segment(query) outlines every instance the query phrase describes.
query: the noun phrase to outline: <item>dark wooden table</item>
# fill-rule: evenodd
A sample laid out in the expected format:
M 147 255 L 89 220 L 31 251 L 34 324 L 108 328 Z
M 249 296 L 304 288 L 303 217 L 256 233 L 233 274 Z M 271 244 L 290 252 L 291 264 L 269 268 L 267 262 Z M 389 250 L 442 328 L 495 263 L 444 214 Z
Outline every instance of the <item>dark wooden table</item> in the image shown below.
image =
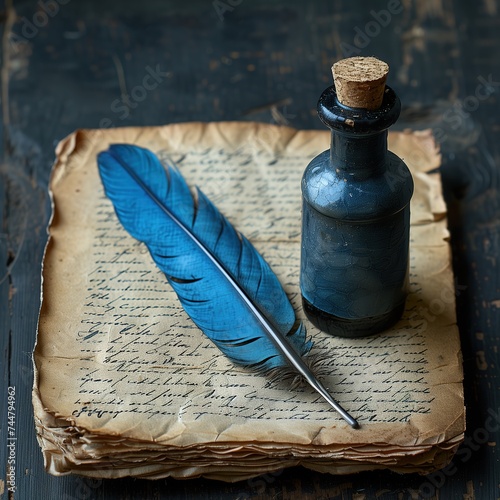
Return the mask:
M 234 0 L 158 1 L 35 0 L 5 2 L 3 13 L 1 82 L 3 161 L 0 173 L 0 338 L 1 355 L 0 478 L 5 481 L 8 386 L 15 387 L 16 465 L 16 499 L 100 499 L 159 498 L 244 499 L 249 498 L 298 499 L 500 499 L 500 419 L 499 380 L 500 282 L 498 262 L 500 247 L 500 56 L 500 4 L 496 1 L 409 0 L 365 1 Z M 32 368 L 31 355 L 35 339 L 40 290 L 40 269 L 50 211 L 47 186 L 56 143 L 76 128 L 153 125 L 188 121 L 251 120 L 292 125 L 297 128 L 323 128 L 315 113 L 316 100 L 331 80 L 330 65 L 341 56 L 373 54 L 391 64 L 390 83 L 400 96 L 405 108 L 397 127 L 433 128 L 443 151 L 442 177 L 448 209 L 456 284 L 458 317 L 463 347 L 468 430 L 466 441 L 448 470 L 426 477 L 381 472 L 337 477 L 296 468 L 231 485 L 207 480 L 134 480 L 96 481 L 74 477 L 53 478 L 45 472 L 35 436 L 31 403 Z M 143 79 L 151 71 L 156 72 L 156 86 L 144 92 Z M 0 485 L 0 499 L 10 498 L 5 482 Z

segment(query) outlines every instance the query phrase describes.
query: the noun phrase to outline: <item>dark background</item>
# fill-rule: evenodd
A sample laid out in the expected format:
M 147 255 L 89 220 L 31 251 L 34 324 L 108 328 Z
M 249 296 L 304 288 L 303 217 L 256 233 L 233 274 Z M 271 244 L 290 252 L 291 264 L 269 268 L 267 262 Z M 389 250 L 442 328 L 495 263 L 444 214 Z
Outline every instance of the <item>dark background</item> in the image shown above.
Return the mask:
M 498 1 L 405 0 L 361 1 L 238 0 L 148 1 L 44 0 L 46 15 L 39 1 L 4 2 L 2 13 L 1 81 L 3 161 L 0 171 L 0 345 L 1 351 L 0 478 L 5 480 L 7 386 L 16 387 L 17 491 L 12 499 L 82 499 L 175 498 L 228 499 L 261 498 L 284 499 L 494 499 L 500 498 L 499 421 L 485 429 L 489 414 L 499 411 L 499 353 L 500 301 L 498 259 L 500 244 L 499 164 L 500 8 Z M 388 62 L 391 68 L 389 83 L 401 97 L 404 112 L 395 128 L 433 128 L 443 151 L 442 179 L 448 208 L 457 294 L 457 310 L 463 348 L 468 430 L 462 452 L 447 471 L 427 477 L 380 472 L 336 477 L 296 468 L 231 485 L 207 480 L 124 480 L 96 481 L 74 477 L 54 478 L 45 473 L 35 436 L 31 403 L 32 366 L 31 353 L 34 345 L 40 292 L 40 269 L 50 211 L 47 186 L 56 143 L 77 128 L 152 125 L 189 121 L 250 120 L 291 125 L 297 128 L 323 128 L 315 113 L 316 102 L 323 89 L 331 84 L 330 64 L 349 55 L 374 55 Z M 162 81 L 139 102 L 112 104 L 141 83 L 148 66 L 160 70 Z M 9 498 L 6 488 L 0 499 Z

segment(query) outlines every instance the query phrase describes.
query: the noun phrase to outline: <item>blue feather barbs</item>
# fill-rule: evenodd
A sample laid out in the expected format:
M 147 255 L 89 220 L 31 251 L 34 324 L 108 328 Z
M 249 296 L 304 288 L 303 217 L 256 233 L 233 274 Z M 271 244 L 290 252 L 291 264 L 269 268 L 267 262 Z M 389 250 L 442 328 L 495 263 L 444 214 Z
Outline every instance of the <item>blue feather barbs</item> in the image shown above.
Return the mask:
M 290 365 L 300 373 L 315 390 L 336 409 L 354 429 L 359 425 L 329 394 L 322 384 L 312 374 L 302 357 L 310 351 L 312 344 L 306 337 L 306 329 L 302 323 L 292 332 L 295 322 L 295 312 L 279 281 L 267 263 L 248 240 L 236 230 L 201 191 L 197 190 L 196 203 L 186 182 L 177 169 L 171 166 L 165 168 L 151 151 L 132 145 L 112 145 L 108 150 L 98 155 L 99 170 L 106 194 L 113 204 L 117 215 L 124 228 L 134 237 L 146 244 L 154 261 L 164 273 L 177 295 L 184 309 L 195 323 L 232 362 L 255 369 L 266 371 Z

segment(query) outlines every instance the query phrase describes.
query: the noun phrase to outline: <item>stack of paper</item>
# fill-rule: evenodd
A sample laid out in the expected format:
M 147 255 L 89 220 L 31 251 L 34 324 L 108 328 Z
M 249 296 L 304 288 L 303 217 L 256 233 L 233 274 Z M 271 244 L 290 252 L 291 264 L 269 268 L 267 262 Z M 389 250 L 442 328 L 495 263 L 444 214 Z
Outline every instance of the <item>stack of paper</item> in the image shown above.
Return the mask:
M 329 146 L 329 134 L 253 123 L 191 123 L 156 128 L 77 131 L 59 145 L 51 182 L 54 210 L 43 268 L 43 293 L 37 344 L 34 353 L 35 375 L 33 398 L 38 437 L 48 471 L 55 475 L 75 473 L 96 477 L 210 477 L 232 482 L 298 464 L 321 472 L 344 473 L 383 468 L 401 472 L 430 472 L 447 464 L 463 438 L 464 426 L 461 356 L 455 313 L 455 293 L 439 175 L 433 172 L 440 163 L 430 132 L 389 134 L 390 149 L 406 161 L 414 176 L 415 192 L 412 204 L 410 292 L 404 317 L 394 328 L 375 336 L 359 339 L 334 338 L 306 324 L 320 362 L 321 379 L 341 405 L 360 421 L 361 429 L 352 429 L 307 385 L 295 388 L 283 380 L 274 381 L 234 365 L 192 324 L 144 245 L 131 238 L 122 228 L 102 190 L 95 157 L 112 143 L 132 143 L 151 149 L 163 159 L 175 162 L 190 184 L 198 185 L 265 257 L 282 282 L 300 316 L 299 272 L 301 195 L 300 180 L 308 161 Z

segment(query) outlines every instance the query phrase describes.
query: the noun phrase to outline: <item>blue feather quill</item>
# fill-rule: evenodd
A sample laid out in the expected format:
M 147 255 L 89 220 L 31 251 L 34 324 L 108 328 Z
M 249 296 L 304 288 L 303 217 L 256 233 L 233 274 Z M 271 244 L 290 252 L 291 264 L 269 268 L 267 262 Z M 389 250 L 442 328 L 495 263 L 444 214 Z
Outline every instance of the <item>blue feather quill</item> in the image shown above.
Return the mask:
M 359 424 L 339 406 L 312 374 L 302 358 L 312 347 L 302 323 L 296 326 L 295 312 L 277 278 L 267 263 L 248 240 L 238 232 L 198 188 L 194 197 L 182 175 L 172 166 L 164 167 L 151 151 L 136 146 L 117 144 L 98 155 L 99 170 L 106 194 L 113 203 L 116 213 L 123 226 L 132 236 L 146 244 L 154 261 L 164 273 L 177 295 L 183 307 L 195 323 L 232 362 L 255 369 L 267 371 L 292 365 L 354 428 Z

